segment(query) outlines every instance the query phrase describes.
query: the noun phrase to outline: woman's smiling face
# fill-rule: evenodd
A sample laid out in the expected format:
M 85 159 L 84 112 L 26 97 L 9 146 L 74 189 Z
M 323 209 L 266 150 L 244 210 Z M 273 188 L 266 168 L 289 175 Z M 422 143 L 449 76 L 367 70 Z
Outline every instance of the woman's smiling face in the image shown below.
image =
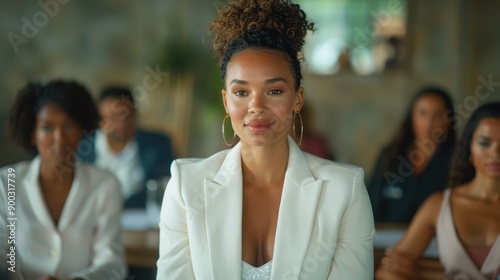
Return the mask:
M 290 63 L 279 53 L 267 50 L 247 49 L 233 56 L 228 64 L 225 85 L 222 94 L 224 106 L 231 119 L 232 126 L 242 143 L 254 146 L 264 146 L 282 141 L 286 142 L 287 136 L 292 123 L 293 111 L 298 112 L 303 104 L 303 88 L 295 89 L 295 82 Z
M 37 114 L 35 128 L 33 132 L 32 139 L 36 146 L 39 154 L 42 159 L 51 162 L 57 162 L 71 164 L 71 159 L 75 159 L 77 147 L 82 136 L 82 130 L 79 124 L 70 117 L 67 112 L 66 112 L 58 106 L 48 102 Z

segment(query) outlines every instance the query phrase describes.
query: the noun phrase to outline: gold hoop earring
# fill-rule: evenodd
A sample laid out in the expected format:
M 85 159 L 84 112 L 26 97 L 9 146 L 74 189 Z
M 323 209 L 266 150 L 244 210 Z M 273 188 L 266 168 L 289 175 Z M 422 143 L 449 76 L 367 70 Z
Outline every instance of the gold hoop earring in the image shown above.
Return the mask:
M 230 114 L 226 113 L 223 119 L 222 126 L 222 136 L 224 141 L 227 146 L 232 146 L 234 143 L 236 139 L 236 132 L 233 133 L 233 138 L 231 142 L 232 143 L 228 143 L 226 139 L 225 138 L 225 122 L 229 115 Z
M 300 126 L 301 124 L 300 131 L 300 138 L 298 144 L 299 145 L 301 145 L 303 137 L 303 121 L 301 116 L 300 111 L 295 112 L 295 110 L 292 119 L 292 127 L 294 138 L 297 140 L 295 124 L 295 117 L 298 115 L 300 119 Z

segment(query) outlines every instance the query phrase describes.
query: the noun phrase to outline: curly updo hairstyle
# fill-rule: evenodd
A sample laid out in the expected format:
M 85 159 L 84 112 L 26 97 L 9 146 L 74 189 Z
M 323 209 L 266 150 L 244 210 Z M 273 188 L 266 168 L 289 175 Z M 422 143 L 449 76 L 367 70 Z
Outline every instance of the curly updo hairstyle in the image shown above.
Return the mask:
M 50 104 L 56 105 L 67 114 L 79 125 L 81 129 L 90 132 L 98 127 L 100 119 L 96 106 L 90 94 L 84 86 L 74 81 L 69 81 L 55 80 L 45 85 L 29 83 L 19 91 L 9 113 L 9 117 L 7 123 L 7 130 L 9 137 L 26 150 L 32 153 L 37 154 L 36 146 L 32 143 L 32 135 L 35 128 L 37 116 L 40 111 L 45 105 Z
M 222 8 L 211 24 L 210 31 L 214 34 L 213 47 L 218 57 L 222 80 L 225 80 L 228 62 L 236 54 L 249 48 L 272 50 L 280 53 L 291 63 L 291 69 L 295 79 L 295 90 L 300 87 L 302 77 L 300 63 L 298 55 L 302 50 L 308 30 L 315 31 L 314 23 L 307 20 L 305 12 L 300 7 L 289 0 L 236 0 Z

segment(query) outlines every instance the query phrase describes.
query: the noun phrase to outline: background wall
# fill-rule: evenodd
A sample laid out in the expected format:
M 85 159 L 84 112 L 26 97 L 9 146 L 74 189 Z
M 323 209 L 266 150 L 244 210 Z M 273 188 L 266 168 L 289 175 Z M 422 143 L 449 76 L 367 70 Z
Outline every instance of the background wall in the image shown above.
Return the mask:
M 215 62 L 207 38 L 208 25 L 216 10 L 226 1 L 174 0 L 122 1 L 114 0 L 65 1 L 61 0 L 31 1 L 9 0 L 0 2 L 0 132 L 0 167 L 29 157 L 5 137 L 5 123 L 9 107 L 17 91 L 29 80 L 45 82 L 56 78 L 75 79 L 83 83 L 96 95 L 101 88 L 111 83 L 127 85 L 141 93 L 145 76 L 159 74 L 158 85 L 142 92 L 139 108 L 142 115 L 141 123 L 145 126 L 174 135 L 179 156 L 205 157 L 224 147 L 220 133 L 223 111 L 220 101 L 220 83 Z M 406 40 L 407 58 L 402 68 L 397 71 L 363 77 L 347 72 L 325 76 L 305 73 L 304 83 L 308 102 L 314 106 L 318 129 L 327 135 L 339 161 L 360 165 L 370 174 L 373 162 L 380 149 L 394 133 L 416 88 L 429 83 L 441 85 L 449 89 L 464 120 L 479 103 L 500 99 L 500 52 L 500 36 L 495 19 L 500 8 L 500 1 L 437 0 L 408 1 L 408 16 Z M 161 99 L 170 106 L 157 107 L 162 94 L 170 97 Z M 181 108 L 174 112 L 174 108 L 180 103 L 183 99 Z M 159 112 L 160 116 L 155 117 L 151 112 Z
M 412 96 L 419 87 L 429 84 L 440 85 L 448 89 L 452 95 L 458 116 L 464 122 L 472 111 L 481 103 L 500 100 L 500 51 L 500 32 L 496 30 L 493 13 L 500 9 L 500 1 L 462 1 L 458 0 L 424 1 L 408 1 L 408 16 L 406 42 L 407 56 L 406 63 L 401 70 L 367 77 L 361 77 L 347 73 L 331 76 L 305 75 L 304 83 L 308 93 L 307 97 L 317 108 L 318 128 L 329 136 L 331 148 L 335 150 L 339 161 L 349 162 L 364 167 L 369 174 L 380 149 L 393 137 L 401 122 Z

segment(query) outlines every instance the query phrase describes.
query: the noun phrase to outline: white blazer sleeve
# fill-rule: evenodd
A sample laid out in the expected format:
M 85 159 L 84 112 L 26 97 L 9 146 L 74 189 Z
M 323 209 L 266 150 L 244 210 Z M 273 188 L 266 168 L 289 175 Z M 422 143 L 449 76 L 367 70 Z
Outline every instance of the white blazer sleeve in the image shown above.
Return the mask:
M 157 280 L 170 279 L 182 279 L 184 280 L 195 279 L 192 266 L 191 255 L 189 244 L 186 214 L 186 205 L 182 196 L 181 189 L 181 181 L 178 162 L 174 161 L 171 168 L 171 172 L 172 176 L 168 184 L 163 198 L 160 221 L 160 238 L 159 259 L 157 263 Z
M 373 240 L 375 237 L 375 232 L 373 216 L 370 202 L 363 180 L 364 173 L 361 167 L 357 172 L 354 178 L 350 202 L 342 218 L 339 233 L 339 238 L 329 274 L 328 279 L 347 279 L 372 280 L 374 272 L 373 249 Z
M 113 176 L 106 174 L 106 178 L 99 178 L 101 182 L 99 200 L 97 204 L 98 209 L 95 226 L 95 236 L 93 245 L 94 256 L 92 260 L 92 265 L 83 270 L 70 275 L 71 279 L 80 278 L 88 280 L 99 279 L 114 279 L 118 280 L 125 279 L 127 275 L 127 269 L 125 264 L 121 233 L 120 217 L 122 212 L 123 204 L 118 180 Z

